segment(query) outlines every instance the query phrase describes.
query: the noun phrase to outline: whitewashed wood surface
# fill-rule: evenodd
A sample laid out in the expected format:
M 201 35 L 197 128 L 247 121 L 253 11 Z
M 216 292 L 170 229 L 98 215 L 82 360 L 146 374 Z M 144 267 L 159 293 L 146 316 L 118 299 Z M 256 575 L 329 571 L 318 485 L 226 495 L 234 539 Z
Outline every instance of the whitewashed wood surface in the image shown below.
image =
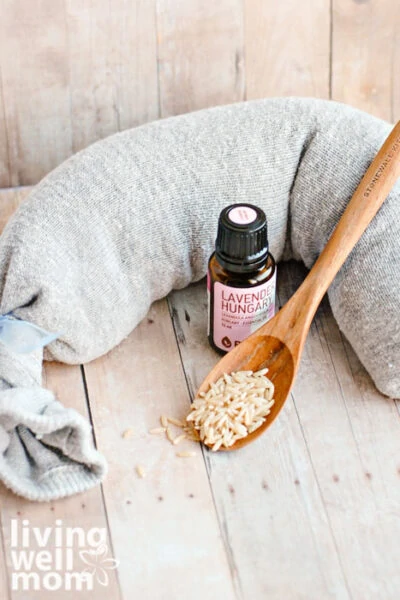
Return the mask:
M 160 414 L 184 417 L 196 388 L 218 357 L 206 344 L 206 285 L 201 282 L 156 303 L 142 323 L 112 353 L 82 367 L 46 363 L 44 384 L 55 392 L 65 405 L 74 407 L 91 420 L 97 447 L 107 456 L 110 473 L 102 486 L 75 497 L 48 504 L 37 504 L 22 500 L 0 486 L 0 598 L 6 600 L 43 600 L 72 598 L 174 600 L 178 598 L 240 600 L 397 600 L 400 596 L 400 423 L 397 403 L 379 394 L 336 325 L 327 302 L 323 303 L 311 328 L 298 378 L 286 407 L 269 431 L 253 444 L 235 453 L 212 453 L 189 441 L 173 447 L 165 438 L 148 434 L 148 430 L 158 425 Z M 109 552 L 120 562 L 117 570 L 110 570 L 108 586 L 97 585 L 93 592 L 20 592 L 11 590 L 10 520 L 29 520 L 30 525 L 45 528 L 60 518 L 65 526 L 107 528 Z M 293 262 L 279 267 L 279 300 L 282 305 L 299 285 L 306 272 Z M 0 193 L 0 229 L 23 197 L 26 190 L 6 190 Z M 189 449 L 197 452 L 194 458 L 177 458 L 176 451 Z M 141 464 L 147 473 L 142 480 L 135 470 Z M 130 428 L 133 432 L 126 438 L 121 434 Z
M 387 120 L 400 119 L 400 1 L 394 0 L 240 0 L 96 0 L 0 0 L 0 187 L 33 184 L 71 154 L 97 140 L 117 131 L 156 119 L 210 106 L 263 97 L 288 95 L 313 96 L 343 101 Z

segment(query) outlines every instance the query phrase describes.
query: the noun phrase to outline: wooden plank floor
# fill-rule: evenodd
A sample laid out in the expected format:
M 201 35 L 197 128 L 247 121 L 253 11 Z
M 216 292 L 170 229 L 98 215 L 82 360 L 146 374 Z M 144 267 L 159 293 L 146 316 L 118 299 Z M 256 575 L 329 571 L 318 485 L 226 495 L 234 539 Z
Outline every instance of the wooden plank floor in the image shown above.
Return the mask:
M 189 408 L 190 398 L 206 373 L 218 358 L 206 343 L 206 298 L 204 281 L 155 304 L 144 321 L 110 354 L 82 367 L 46 364 L 45 385 L 56 392 L 63 404 L 74 407 L 92 420 L 96 444 L 109 460 L 109 474 L 103 486 L 71 498 L 49 504 L 35 504 L 19 498 L 0 487 L 0 599 L 9 600 L 84 598 L 127 600 L 138 598 L 153 600 L 197 599 L 346 600 L 397 600 L 400 596 L 400 421 L 397 403 L 380 395 L 338 329 L 326 300 L 319 310 L 308 339 L 299 375 L 290 399 L 277 422 L 258 441 L 238 452 L 213 454 L 188 441 L 181 448 L 196 451 L 194 459 L 177 458 L 177 449 L 161 437 L 148 435 L 149 428 L 157 427 L 160 413 L 182 417 Z M 91 592 L 51 591 L 21 592 L 12 589 L 13 566 L 11 529 L 13 520 L 20 525 L 29 521 L 29 527 L 80 527 L 86 531 L 96 527 L 106 530 L 108 553 L 120 562 L 117 570 L 105 568 L 108 581 Z M 279 268 L 279 297 L 281 305 L 289 298 L 306 273 L 299 265 L 287 264 Z M 0 225 L 1 229 L 26 192 L 22 190 L 0 191 Z M 134 467 L 143 465 L 147 477 L 140 479 Z M 130 429 L 132 434 L 123 438 L 123 432 Z

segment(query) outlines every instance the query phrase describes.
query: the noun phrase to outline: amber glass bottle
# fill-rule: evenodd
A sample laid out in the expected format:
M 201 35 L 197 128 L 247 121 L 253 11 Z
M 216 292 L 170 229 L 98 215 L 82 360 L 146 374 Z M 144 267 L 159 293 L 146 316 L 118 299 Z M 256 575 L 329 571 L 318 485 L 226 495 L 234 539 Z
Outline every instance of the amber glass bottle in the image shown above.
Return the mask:
M 275 315 L 276 262 L 269 252 L 266 215 L 260 208 L 249 204 L 234 204 L 222 210 L 219 219 L 215 251 L 210 257 L 207 278 L 208 302 L 208 337 L 210 345 L 220 353 L 226 353 Z

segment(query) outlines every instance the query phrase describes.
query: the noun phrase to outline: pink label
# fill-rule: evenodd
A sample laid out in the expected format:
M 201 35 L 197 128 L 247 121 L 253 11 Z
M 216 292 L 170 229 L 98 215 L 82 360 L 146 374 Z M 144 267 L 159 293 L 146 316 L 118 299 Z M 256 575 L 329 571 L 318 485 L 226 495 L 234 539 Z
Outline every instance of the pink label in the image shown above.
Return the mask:
M 229 219 L 234 223 L 238 224 L 243 225 L 249 224 L 255 221 L 257 217 L 257 212 L 253 209 L 249 207 L 245 206 L 238 205 L 238 206 L 231 209 L 228 214 Z
M 207 271 L 207 300 L 208 312 L 207 325 L 208 323 L 207 330 L 207 336 L 211 335 L 210 334 L 210 319 L 211 315 L 210 313 L 211 309 L 210 304 L 211 300 L 210 295 L 211 297 L 211 280 L 210 273 L 211 272 Z
M 274 276 L 267 282 L 256 287 L 244 288 L 231 287 L 217 282 L 214 285 L 213 341 L 216 346 L 224 351 L 228 351 L 247 337 L 253 332 L 272 318 L 275 313 L 276 270 Z

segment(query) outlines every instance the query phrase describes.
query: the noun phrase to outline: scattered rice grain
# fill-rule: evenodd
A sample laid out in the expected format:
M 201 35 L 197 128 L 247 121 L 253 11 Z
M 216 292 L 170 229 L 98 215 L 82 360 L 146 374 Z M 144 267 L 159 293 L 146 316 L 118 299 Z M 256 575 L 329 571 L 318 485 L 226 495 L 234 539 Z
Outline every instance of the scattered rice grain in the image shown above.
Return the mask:
M 172 443 L 175 445 L 177 445 L 182 441 L 186 439 L 187 437 L 186 433 L 184 433 L 174 438 Z
M 150 429 L 149 432 L 151 434 L 161 434 L 165 432 L 166 430 L 166 428 L 162 427 L 158 427 L 156 428 Z
M 167 426 L 166 431 L 166 435 L 169 441 L 172 443 L 174 442 L 174 436 L 172 431 L 169 426 L 168 428 Z
M 168 417 L 168 419 L 169 423 L 174 425 L 180 428 L 184 428 L 185 424 L 180 420 L 172 417 Z
M 191 457 L 195 457 L 196 456 L 196 452 L 187 451 L 177 452 L 176 456 L 181 457 L 187 458 Z
M 146 473 L 144 467 L 141 465 L 137 465 L 136 467 L 136 471 L 138 475 L 140 478 L 144 478 L 146 475 Z
M 130 428 L 130 429 L 125 430 L 122 434 L 122 438 L 126 439 L 127 438 L 131 437 L 133 434 L 133 429 Z

